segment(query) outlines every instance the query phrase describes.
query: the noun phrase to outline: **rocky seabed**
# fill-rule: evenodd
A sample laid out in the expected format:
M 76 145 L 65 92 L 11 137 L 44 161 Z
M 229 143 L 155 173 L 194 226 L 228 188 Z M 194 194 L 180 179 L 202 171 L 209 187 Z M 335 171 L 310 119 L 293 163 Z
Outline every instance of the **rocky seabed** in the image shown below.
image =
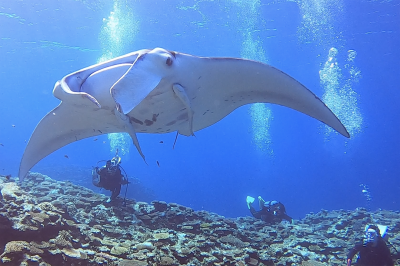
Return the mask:
M 301 220 L 296 220 L 294 224 L 283 223 L 275 225 L 270 225 L 250 217 L 244 217 L 229 219 L 214 213 L 199 211 L 174 203 L 167 203 L 162 201 L 144 202 L 137 202 L 127 199 L 124 207 L 121 201 L 112 205 L 105 203 L 106 197 L 86 188 L 67 182 L 59 182 L 39 173 L 31 172 L 20 187 L 13 179 L 0 178 L 0 265 L 38 265 L 42 266 L 79 265 L 107 265 L 130 266 L 161 265 L 230 265 L 238 266 L 251 265 L 290 265 L 294 266 L 345 265 L 346 254 L 351 247 L 361 239 L 364 226 L 374 221 L 389 226 L 389 242 L 400 251 L 400 213 L 396 211 L 384 211 L 369 212 L 365 209 L 329 211 L 323 210 L 315 214 L 311 213 Z M 400 261 L 398 254 L 391 248 L 394 260 Z

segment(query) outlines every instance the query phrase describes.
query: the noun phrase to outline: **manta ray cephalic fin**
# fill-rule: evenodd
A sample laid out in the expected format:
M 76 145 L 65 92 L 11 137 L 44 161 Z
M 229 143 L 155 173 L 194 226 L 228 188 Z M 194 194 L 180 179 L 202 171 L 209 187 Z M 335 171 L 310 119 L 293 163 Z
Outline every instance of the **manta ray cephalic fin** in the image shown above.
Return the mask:
M 139 64 L 137 59 L 135 62 L 125 74 L 112 86 L 111 91 L 112 96 L 116 102 L 120 105 L 120 109 L 123 114 L 127 114 L 130 112 L 146 98 L 152 90 L 157 87 L 161 80 L 161 76 L 158 74 L 153 72 L 151 68 L 152 67 L 151 62 L 146 62 L 140 61 Z M 135 88 L 134 90 L 131 88 Z
M 191 136 L 194 136 L 193 127 L 193 113 L 194 113 L 192 108 L 191 105 L 189 98 L 184 89 L 180 84 L 173 84 L 173 90 L 175 94 L 182 102 L 186 108 L 188 116 L 189 132 Z

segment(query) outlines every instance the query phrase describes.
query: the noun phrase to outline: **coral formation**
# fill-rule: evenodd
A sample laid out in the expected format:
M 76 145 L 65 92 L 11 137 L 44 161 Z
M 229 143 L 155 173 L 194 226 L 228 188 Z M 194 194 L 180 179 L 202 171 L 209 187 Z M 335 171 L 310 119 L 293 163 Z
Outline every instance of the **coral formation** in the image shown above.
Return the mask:
M 205 211 L 195 211 L 179 204 L 156 201 L 149 203 L 126 200 L 126 206 L 122 201 L 107 205 L 105 196 L 97 194 L 90 190 L 67 182 L 58 182 L 38 173 L 31 173 L 20 187 L 12 180 L 0 179 L 0 264 L 9 265 L 113 265 L 127 266 L 132 265 L 259 265 L 343 265 L 348 250 L 361 239 L 364 226 L 375 221 L 389 226 L 390 241 L 395 246 L 400 246 L 400 213 L 382 210 L 372 213 L 362 208 L 351 211 L 321 211 L 315 214 L 311 213 L 294 224 L 283 223 L 275 225 L 270 225 L 250 217 L 231 219 Z

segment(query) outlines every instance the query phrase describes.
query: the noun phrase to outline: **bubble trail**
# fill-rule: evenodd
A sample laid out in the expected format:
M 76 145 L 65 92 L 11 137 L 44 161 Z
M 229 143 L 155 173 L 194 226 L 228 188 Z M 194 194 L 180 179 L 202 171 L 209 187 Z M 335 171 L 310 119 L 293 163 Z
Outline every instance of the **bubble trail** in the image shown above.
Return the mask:
M 241 57 L 244 58 L 259 61 L 266 63 L 268 62 L 265 51 L 263 48 L 263 44 L 258 35 L 256 35 L 259 31 L 258 27 L 261 24 L 259 11 L 261 8 L 261 0 L 248 0 L 246 1 L 234 1 L 241 9 L 239 20 L 240 20 L 243 38 L 241 50 Z M 271 122 L 273 119 L 272 111 L 268 105 L 263 103 L 259 103 L 255 104 L 252 104 L 249 110 L 251 121 L 252 141 L 258 151 L 259 151 L 263 154 L 273 155 L 272 143 L 270 131 Z
M 135 38 L 139 30 L 139 22 L 132 9 L 127 3 L 126 1 L 120 0 L 114 0 L 113 9 L 108 17 L 103 19 L 103 26 L 100 35 L 100 40 L 102 48 L 102 56 L 98 59 L 98 63 L 108 60 L 121 55 L 125 52 L 124 49 L 134 43 Z M 128 133 L 111 133 L 107 136 L 110 141 L 110 152 L 114 155 L 117 150 L 119 151 L 119 155 L 128 155 L 132 141 Z

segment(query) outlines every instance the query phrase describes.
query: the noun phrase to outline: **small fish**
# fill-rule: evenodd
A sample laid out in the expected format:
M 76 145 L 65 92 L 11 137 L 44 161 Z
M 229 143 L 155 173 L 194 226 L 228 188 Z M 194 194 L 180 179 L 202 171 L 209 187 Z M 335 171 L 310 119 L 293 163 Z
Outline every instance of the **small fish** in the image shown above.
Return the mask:
M 11 176 L 11 174 L 7 175 L 4 177 L 8 180 L 10 180 Z
M 69 159 L 68 155 L 64 155 L 65 158 Z
M 174 149 L 179 133 L 178 134 L 178 130 L 174 141 L 173 148 Z
M 4 146 L 1 142 L 0 145 L 0 146 Z
M 13 127 L 15 127 L 14 123 L 12 126 Z
M 162 141 L 158 142 L 161 143 L 165 143 Z
M 95 138 L 94 141 L 97 141 L 99 139 Z
M 157 160 L 156 162 L 158 166 L 159 168 L 160 166 L 159 161 Z
M 103 141 L 103 144 L 107 143 L 105 142 L 107 141 Z

